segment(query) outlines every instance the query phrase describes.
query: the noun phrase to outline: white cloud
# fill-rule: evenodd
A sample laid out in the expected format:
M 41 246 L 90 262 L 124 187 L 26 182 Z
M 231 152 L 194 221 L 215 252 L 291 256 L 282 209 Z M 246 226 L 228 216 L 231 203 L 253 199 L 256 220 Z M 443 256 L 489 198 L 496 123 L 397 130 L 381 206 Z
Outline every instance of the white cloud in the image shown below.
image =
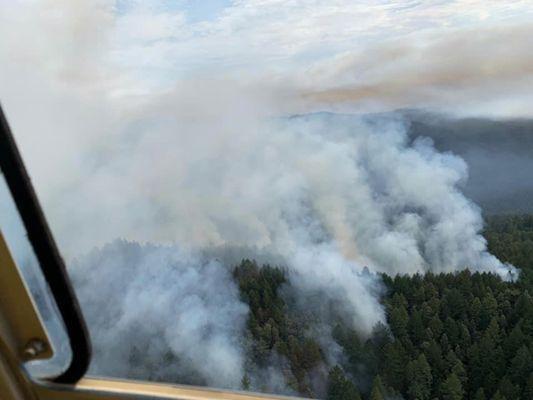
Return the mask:
M 186 28 L 190 35 L 177 38 L 167 47 L 161 49 L 167 58 L 165 62 L 173 62 L 176 69 L 181 71 L 185 68 L 188 72 L 197 68 L 219 69 L 224 68 L 274 69 L 283 68 L 302 62 L 315 61 L 341 52 L 357 50 L 375 43 L 411 34 L 419 34 L 429 31 L 445 33 L 449 29 L 468 27 L 470 29 L 507 21 L 526 20 L 531 14 L 531 6 L 524 2 L 503 3 L 498 1 L 420 2 L 399 1 L 395 2 L 371 1 L 362 2 L 342 1 L 271 1 L 250 0 L 236 2 L 222 11 L 217 19 L 206 22 L 188 24 Z M 146 19 L 154 18 L 152 12 L 143 13 Z M 167 10 L 167 16 L 178 14 L 177 10 Z M 128 18 L 127 14 L 117 19 Z
M 315 106 L 380 111 L 406 107 L 431 109 L 435 111 L 463 114 L 476 114 L 494 116 L 532 116 L 526 106 L 531 96 L 530 89 L 533 78 L 533 54 L 530 50 L 530 39 L 533 33 L 533 24 L 505 24 L 475 29 L 452 29 L 445 36 L 433 33 L 428 35 L 393 40 L 369 47 L 360 52 L 347 52 L 329 60 L 317 63 L 308 69 L 306 75 L 301 79 L 304 95 Z
M 240 0 L 218 10 L 214 16 L 189 20 L 186 15 L 195 6 L 202 13 L 202 7 L 192 2 L 180 1 L 172 5 L 161 0 L 116 2 L 109 0 L 68 2 L 34 1 L 4 1 L 0 3 L 3 32 L 0 51 L 8 63 L 33 61 L 33 67 L 64 73 L 64 78 L 84 76 L 94 85 L 114 74 L 113 89 L 106 88 L 114 94 L 144 93 L 164 88 L 177 80 L 200 74 L 237 75 L 262 75 L 266 72 L 289 77 L 302 75 L 309 64 L 326 61 L 341 54 L 358 52 L 391 40 L 415 43 L 428 35 L 446 36 L 451 32 L 462 29 L 489 29 L 500 24 L 527 22 L 532 17 L 533 9 L 529 1 L 500 2 L 495 0 L 429 1 L 370 1 L 356 2 L 343 0 L 315 1 Z M 90 75 L 97 70 L 102 76 Z M 25 79 L 22 71 L 17 78 Z

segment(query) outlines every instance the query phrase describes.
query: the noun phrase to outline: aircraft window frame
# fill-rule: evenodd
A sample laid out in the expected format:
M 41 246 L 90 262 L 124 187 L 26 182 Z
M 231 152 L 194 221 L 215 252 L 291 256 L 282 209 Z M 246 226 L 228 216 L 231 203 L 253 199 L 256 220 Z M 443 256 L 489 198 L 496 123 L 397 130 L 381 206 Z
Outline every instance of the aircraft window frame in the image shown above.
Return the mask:
M 64 264 L 47 223 L 45 217 L 34 190 L 4 113 L 0 104 L 0 167 L 24 225 L 30 242 L 35 254 L 45 280 L 49 287 L 63 321 L 68 338 L 72 353 L 70 364 L 63 373 L 49 380 L 56 383 L 75 383 L 86 374 L 91 358 L 91 346 L 88 331 Z

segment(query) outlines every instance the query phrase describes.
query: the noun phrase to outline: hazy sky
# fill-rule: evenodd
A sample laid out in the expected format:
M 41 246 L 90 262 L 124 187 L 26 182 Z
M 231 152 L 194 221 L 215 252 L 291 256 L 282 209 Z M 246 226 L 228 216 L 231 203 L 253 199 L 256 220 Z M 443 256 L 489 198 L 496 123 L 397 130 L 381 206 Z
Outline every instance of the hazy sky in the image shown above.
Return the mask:
M 107 96 L 139 95 L 164 90 L 177 81 L 193 77 L 229 79 L 267 85 L 304 100 L 303 110 L 329 107 L 356 110 L 427 106 L 466 114 L 530 115 L 533 56 L 529 40 L 533 33 L 533 4 L 529 1 L 505 1 L 477 0 L 448 1 L 246 0 L 229 1 L 95 0 L 0 0 L 0 54 L 1 68 L 0 88 L 13 81 L 10 66 L 16 71 L 15 77 L 23 81 L 28 65 L 58 82 L 104 89 Z

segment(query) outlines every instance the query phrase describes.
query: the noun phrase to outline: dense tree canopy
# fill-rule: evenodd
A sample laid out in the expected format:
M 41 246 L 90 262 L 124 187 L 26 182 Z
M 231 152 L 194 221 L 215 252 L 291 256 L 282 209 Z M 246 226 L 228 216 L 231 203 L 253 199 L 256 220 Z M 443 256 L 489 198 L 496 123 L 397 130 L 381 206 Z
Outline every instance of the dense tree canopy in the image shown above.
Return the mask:
M 249 354 L 250 363 L 265 364 L 275 352 L 288 360 L 289 370 L 285 372 L 287 383 L 298 393 L 305 396 L 323 396 L 330 400 L 403 398 L 409 400 L 514 399 L 533 400 L 533 256 L 533 216 L 490 217 L 485 233 L 491 252 L 502 260 L 520 267 L 522 271 L 518 282 L 506 282 L 496 275 L 466 271 L 456 273 L 403 276 L 381 276 L 386 289 L 382 298 L 387 316 L 387 326 L 378 324 L 369 338 L 363 338 L 340 318 L 331 327 L 333 339 L 343 349 L 344 357 L 331 366 L 324 356 L 327 352 L 309 332 L 308 325 L 282 294 L 282 287 L 290 285 L 285 270 L 267 265 L 260 267 L 253 261 L 245 260 L 233 270 L 243 299 L 251 307 L 248 328 L 253 339 Z M 321 365 L 330 371 L 322 375 L 328 383 L 322 394 L 312 382 L 320 373 Z

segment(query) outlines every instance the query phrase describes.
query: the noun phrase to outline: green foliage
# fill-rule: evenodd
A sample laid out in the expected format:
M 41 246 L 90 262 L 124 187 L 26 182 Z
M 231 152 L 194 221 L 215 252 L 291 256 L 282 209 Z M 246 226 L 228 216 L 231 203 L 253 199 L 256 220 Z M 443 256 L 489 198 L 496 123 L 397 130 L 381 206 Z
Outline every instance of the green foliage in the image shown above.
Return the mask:
M 250 388 L 250 379 L 248 375 L 246 374 L 245 373 L 241 381 L 241 389 L 244 390 L 249 390 Z
M 452 372 L 442 384 L 441 384 L 440 388 L 441 400 L 463 400 L 464 391 L 461 382 L 457 376 Z
M 432 383 L 432 378 L 431 369 L 424 354 L 420 354 L 420 356 L 415 360 L 410 361 L 407 365 L 406 372 L 407 381 L 409 382 L 407 391 L 409 399 L 416 400 L 425 400 L 430 398 Z
M 250 363 L 258 365 L 266 365 L 272 353 L 277 353 L 286 357 L 290 363 L 292 376 L 286 376 L 288 382 L 296 382 L 295 389 L 302 394 L 311 397 L 313 396 L 308 377 L 308 372 L 322 362 L 322 354 L 318 343 L 305 335 L 305 325 L 289 315 L 285 302 L 279 294 L 281 286 L 288 283 L 283 269 L 266 265 L 259 267 L 255 261 L 244 260 L 233 271 L 234 278 L 238 283 L 242 300 L 248 303 L 250 310 L 248 322 L 248 328 L 254 339 L 250 354 Z
M 520 283 L 522 287 L 531 289 L 533 286 L 533 215 L 508 215 L 492 216 L 487 218 L 487 226 L 483 234 L 488 241 L 489 251 L 499 257 L 502 261 L 510 263 L 521 268 L 521 272 Z
M 361 397 L 356 387 L 350 380 L 346 378 L 345 374 L 339 366 L 334 366 L 330 371 L 328 375 L 327 395 L 326 400 L 361 400 Z
M 378 365 L 375 373 L 380 373 L 386 385 L 406 399 L 469 398 L 489 399 L 496 395 L 507 398 L 524 399 L 533 399 L 533 362 L 531 352 L 533 348 L 533 299 L 529 293 L 533 291 L 533 279 L 528 282 L 528 273 L 522 273 L 518 282 L 504 282 L 498 276 L 464 271 L 456 274 L 433 274 L 391 277 L 383 275 L 383 281 L 387 288 L 387 294 L 383 299 L 387 312 L 388 323 L 394 340 L 387 340 L 383 348 L 369 351 L 377 356 Z M 513 263 L 524 271 L 533 271 L 533 248 L 528 244 L 533 238 L 533 217 L 509 217 L 510 223 L 502 217 L 490 221 L 485 233 L 489 240 L 489 246 L 496 256 Z M 353 370 L 365 359 L 363 346 L 347 346 L 345 341 L 338 341 L 348 354 Z M 506 245 L 495 244 L 490 240 L 499 240 L 503 237 Z M 420 361 L 423 355 L 429 369 Z
M 494 274 L 463 272 L 392 277 L 381 275 L 386 290 L 381 299 L 386 311 L 387 325 L 378 324 L 369 338 L 363 338 L 350 326 L 332 317 L 332 332 L 334 340 L 342 347 L 345 356 L 341 366 L 328 366 L 318 342 L 313 339 L 305 320 L 281 296 L 280 288 L 289 284 L 283 269 L 266 266 L 259 267 L 254 261 L 245 260 L 233 271 L 243 299 L 250 307 L 248 328 L 253 339 L 249 357 L 256 364 L 266 363 L 274 351 L 289 360 L 290 370 L 286 382 L 295 382 L 294 387 L 301 395 L 312 396 L 310 372 L 326 365 L 324 376 L 327 399 L 352 399 L 379 400 L 387 397 L 422 400 L 442 399 L 447 400 L 465 399 L 486 400 L 490 399 L 525 400 L 533 399 L 533 297 L 533 216 L 505 217 L 491 217 L 485 230 L 491 252 L 504 261 L 508 261 L 522 269 L 518 282 L 506 282 Z
M 384 400 L 385 398 L 386 392 L 380 377 L 378 374 L 374 379 L 370 395 L 370 400 Z

